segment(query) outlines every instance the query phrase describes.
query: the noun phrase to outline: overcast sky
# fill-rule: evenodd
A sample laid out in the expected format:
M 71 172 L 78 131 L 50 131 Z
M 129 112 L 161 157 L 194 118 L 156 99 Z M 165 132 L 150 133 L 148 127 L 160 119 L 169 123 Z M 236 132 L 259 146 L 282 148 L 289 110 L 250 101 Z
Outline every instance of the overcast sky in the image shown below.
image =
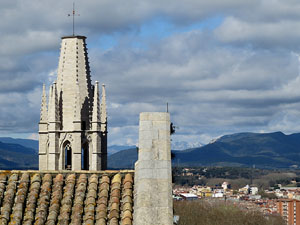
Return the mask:
M 300 131 L 300 1 L 295 0 L 152 0 L 75 0 L 77 11 L 75 34 L 87 36 L 92 79 L 106 84 L 109 121 L 109 144 L 128 145 L 136 144 L 138 136 L 138 116 L 141 111 L 165 111 L 168 101 L 172 121 L 177 127 L 177 134 L 172 137 L 174 144 L 179 146 L 184 141 L 192 146 L 207 142 L 221 135 L 239 132 L 266 132 L 281 131 L 287 134 Z M 34 0 L 0 0 L 0 136 L 7 136 L 29 138 L 37 138 L 42 86 L 43 82 L 48 87 L 55 80 L 58 61 L 61 36 L 72 34 L 72 19 L 66 15 L 72 12 L 72 1 Z

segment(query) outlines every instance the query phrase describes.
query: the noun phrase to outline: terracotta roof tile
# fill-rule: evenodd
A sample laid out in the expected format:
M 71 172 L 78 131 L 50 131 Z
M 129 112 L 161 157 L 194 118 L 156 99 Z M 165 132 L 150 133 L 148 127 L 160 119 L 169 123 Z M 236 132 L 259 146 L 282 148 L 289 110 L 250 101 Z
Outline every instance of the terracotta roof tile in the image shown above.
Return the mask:
M 10 217 L 10 213 L 11 213 L 14 201 L 14 199 L 16 191 L 18 178 L 18 174 L 14 173 L 12 174 L 11 174 L 8 181 L 8 186 L 7 184 L 6 190 L 4 194 L 3 204 L 1 208 L 0 223 L 3 224 L 7 224 L 9 221 Z
M 127 218 L 123 219 L 122 220 L 121 225 L 132 225 L 132 218 L 125 217 Z
M 31 178 L 31 185 L 30 183 L 29 193 L 27 197 L 26 206 L 24 215 L 23 220 L 23 224 L 32 224 L 32 223 L 34 220 L 35 211 L 39 193 L 40 190 L 41 180 L 40 174 L 34 174 Z
M 12 213 L 10 217 L 10 223 L 8 224 L 13 224 L 18 225 L 16 224 L 21 224 L 23 215 L 23 210 L 26 197 L 28 189 L 29 183 L 29 175 L 28 173 L 24 173 L 21 178 L 17 194 L 16 193 L 15 203 L 13 208 Z
M 7 177 L 6 174 L 0 174 L 0 205 L 2 205 L 2 203 L 4 195 L 6 184 Z
M 61 224 L 69 224 L 70 216 L 72 210 L 73 198 L 75 184 L 75 180 L 76 178 L 75 174 L 69 174 L 67 177 L 66 182 L 66 186 L 65 184 L 63 198 L 61 202 L 60 214 L 58 218 L 58 223 Z M 81 182 L 82 178 L 81 178 L 77 180 L 79 181 L 77 182 Z M 76 194 L 75 197 L 76 199 Z
M 98 184 L 98 178 L 96 174 L 94 174 L 90 177 L 89 182 L 88 191 L 86 197 L 83 220 L 84 224 L 94 224 L 95 216 L 95 211 L 97 194 Z
M 57 220 L 59 214 L 60 208 L 60 203 L 62 198 L 63 192 L 63 175 L 61 174 L 57 174 L 54 180 L 54 184 L 52 188 L 51 203 L 50 201 L 49 216 L 48 214 L 46 225 L 48 225 L 55 224 Z
M 123 179 L 123 184 L 127 184 L 125 183 L 129 182 L 132 184 L 133 184 L 133 179 L 132 174 L 126 174 L 124 180 Z
M 42 171 L 0 171 L 0 224 L 42 224 L 50 225 L 61 224 L 94 224 L 103 225 L 107 224 L 116 225 L 123 224 L 128 225 L 132 225 L 133 205 L 133 171 L 101 171 L 92 173 L 88 171 L 80 171 L 76 172 L 66 171 L 47 171 L 46 173 Z

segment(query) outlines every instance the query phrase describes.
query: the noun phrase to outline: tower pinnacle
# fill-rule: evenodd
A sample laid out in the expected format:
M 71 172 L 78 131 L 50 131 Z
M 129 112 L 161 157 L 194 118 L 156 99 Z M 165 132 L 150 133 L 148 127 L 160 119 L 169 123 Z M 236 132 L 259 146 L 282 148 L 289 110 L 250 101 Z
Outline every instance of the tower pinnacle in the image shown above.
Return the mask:
M 98 131 L 100 127 L 99 128 L 100 118 L 100 112 L 99 101 L 100 103 L 99 96 L 99 82 L 97 81 L 95 82 L 94 95 L 93 109 L 92 118 L 92 129 Z
M 102 91 L 101 106 L 100 110 L 101 114 L 101 132 L 106 132 L 107 130 L 107 120 L 106 103 L 106 99 L 105 84 L 102 84 Z
M 48 121 L 48 117 L 47 113 L 48 115 L 47 105 L 47 101 L 45 88 L 45 84 L 43 84 L 42 100 L 41 107 L 40 122 L 46 122 Z
M 49 96 L 49 104 L 48 119 L 50 123 L 55 123 L 59 122 L 58 105 L 57 85 L 55 81 L 51 87 L 50 93 L 51 91 L 51 96 Z

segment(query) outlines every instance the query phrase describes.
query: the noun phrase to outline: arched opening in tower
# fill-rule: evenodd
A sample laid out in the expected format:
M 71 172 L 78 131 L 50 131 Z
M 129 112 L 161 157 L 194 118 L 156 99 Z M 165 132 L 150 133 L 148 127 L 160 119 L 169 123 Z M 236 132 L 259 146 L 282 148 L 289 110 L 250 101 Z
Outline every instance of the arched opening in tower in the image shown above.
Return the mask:
M 68 142 L 65 142 L 64 146 L 64 150 L 65 164 L 65 169 L 67 170 L 71 170 L 72 168 L 72 149 L 71 147 L 70 142 L 66 141 Z
M 81 157 L 81 166 L 82 170 L 89 170 L 89 152 L 88 143 L 86 143 L 82 146 Z

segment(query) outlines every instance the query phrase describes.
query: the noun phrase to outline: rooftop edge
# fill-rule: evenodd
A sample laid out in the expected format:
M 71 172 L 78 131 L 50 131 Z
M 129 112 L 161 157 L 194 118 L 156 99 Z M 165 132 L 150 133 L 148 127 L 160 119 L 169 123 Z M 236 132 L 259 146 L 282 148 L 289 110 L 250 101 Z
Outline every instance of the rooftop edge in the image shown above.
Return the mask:
M 0 173 L 38 173 L 44 174 L 45 173 L 54 174 L 63 173 L 68 174 L 72 173 L 83 174 L 81 173 L 88 174 L 111 174 L 122 173 L 120 174 L 129 173 L 133 173 L 136 171 L 134 170 L 106 170 L 98 171 L 80 170 L 76 171 L 68 170 L 0 170 Z
M 84 36 L 76 35 L 74 36 L 64 36 L 60 38 L 63 39 L 74 38 L 81 39 L 86 39 L 86 37 Z

